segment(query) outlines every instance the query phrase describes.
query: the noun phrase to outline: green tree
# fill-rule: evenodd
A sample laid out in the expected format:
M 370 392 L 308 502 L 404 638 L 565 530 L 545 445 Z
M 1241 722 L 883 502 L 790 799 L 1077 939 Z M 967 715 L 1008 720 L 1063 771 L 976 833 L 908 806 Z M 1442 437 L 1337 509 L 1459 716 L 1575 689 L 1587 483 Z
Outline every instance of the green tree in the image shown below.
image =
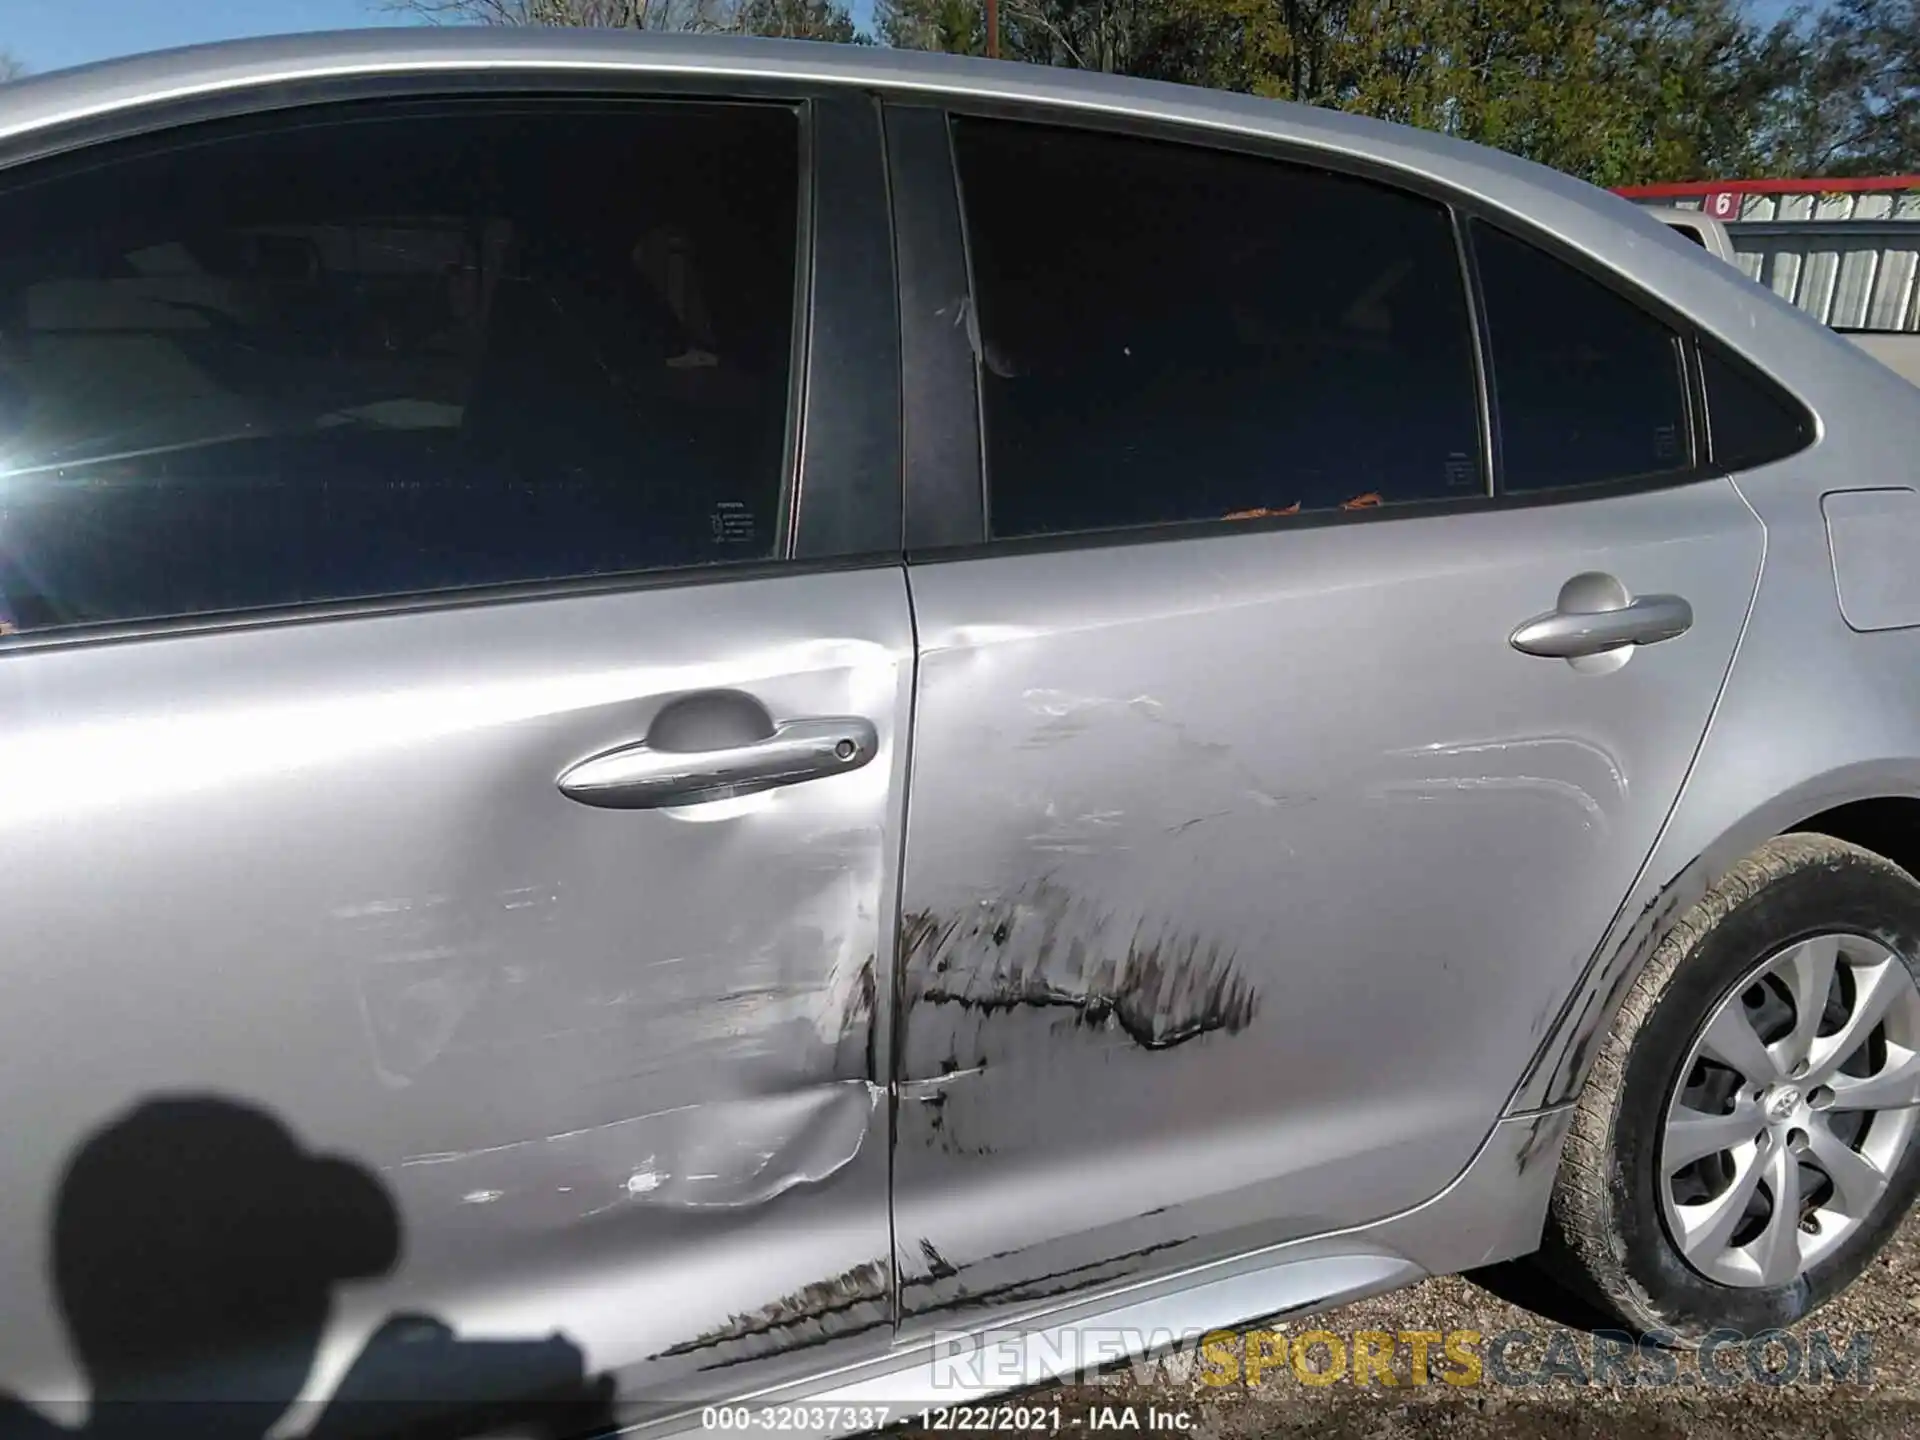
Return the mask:
M 1146 75 L 1354 111 L 1494 145 L 1607 185 L 1739 171 L 1761 154 L 1770 94 L 1779 87 L 1785 29 L 1764 34 L 1743 17 L 1738 0 L 1003 0 L 1008 56 L 1045 63 Z M 880 28 L 888 42 L 926 48 L 979 50 L 979 37 L 967 9 L 949 0 L 890 0 Z
M 1836 0 L 1817 14 L 1803 9 L 1769 28 L 1753 23 L 1740 0 L 1000 0 L 1002 54 L 1013 60 L 1168 79 L 1349 110 L 1493 145 L 1605 185 L 1760 173 L 1839 174 L 1920 170 L 1920 0 Z M 861 40 L 843 0 L 387 0 L 425 17 L 502 24 L 590 24 Z M 983 0 L 875 0 L 879 40 L 899 47 L 982 55 L 986 47 Z
M 1757 71 L 1760 40 L 1731 0 L 1486 0 L 1473 7 L 1459 45 L 1462 60 L 1447 85 L 1445 130 L 1540 161 L 1604 185 L 1691 178 L 1747 168 L 1754 154 L 1759 96 L 1765 85 Z
M 1734 0 L 1638 0 L 1631 10 L 1614 82 L 1631 104 L 1614 151 L 1604 158 L 1609 183 L 1707 178 L 1751 172 L 1761 161 L 1764 103 L 1779 70 L 1778 46 L 1791 28 L 1783 24 L 1766 33 L 1754 26 Z

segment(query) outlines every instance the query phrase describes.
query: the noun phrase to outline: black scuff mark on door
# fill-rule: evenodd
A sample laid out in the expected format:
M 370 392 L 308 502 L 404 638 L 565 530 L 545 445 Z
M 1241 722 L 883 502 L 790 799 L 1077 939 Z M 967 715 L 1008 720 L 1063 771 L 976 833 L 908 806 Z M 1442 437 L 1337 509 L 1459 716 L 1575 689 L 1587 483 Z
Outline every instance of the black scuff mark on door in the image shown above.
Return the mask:
M 1667 882 L 1643 907 L 1624 940 L 1614 948 L 1609 962 L 1591 966 L 1576 994 L 1556 1022 L 1541 1062 L 1551 1064 L 1543 1094 L 1529 1102 L 1531 1108 L 1548 1108 L 1576 1098 L 1579 1085 L 1630 987 L 1677 922 L 1706 894 L 1706 869 L 1696 860 Z
M 1234 811 L 1219 811 L 1193 817 L 1165 829 L 1164 833 L 1171 836 L 1182 834 L 1194 827 L 1234 815 Z
M 865 1077 L 871 1083 L 881 1083 L 878 1064 L 877 987 L 877 956 L 870 952 L 866 958 L 862 972 L 859 993 L 866 1023 L 865 1050 Z
M 955 1155 L 989 1156 L 995 1153 L 995 1147 L 989 1143 L 963 1141 L 954 1137 L 946 1123 L 945 1109 L 948 1097 L 943 1091 L 929 1094 L 903 1097 L 920 1106 L 927 1132 L 943 1153 Z
M 890 1262 L 875 1259 L 809 1285 L 751 1311 L 730 1317 L 725 1323 L 654 1354 L 653 1359 L 665 1359 L 736 1345 L 743 1350 L 701 1368 L 717 1368 L 822 1344 L 889 1324 Z
M 947 1123 L 946 1109 L 948 1097 L 944 1090 L 927 1094 L 908 1094 L 901 1098 L 918 1106 L 928 1137 L 944 1153 L 954 1155 L 986 1156 L 994 1154 L 994 1148 L 990 1143 L 965 1141 L 955 1135 Z
M 989 1071 L 989 1061 L 983 1056 L 974 1066 L 963 1065 L 957 1054 L 950 1050 L 936 1066 L 934 1075 L 924 1080 L 907 1080 L 891 1088 L 895 1103 L 894 1144 L 898 1144 L 901 1135 L 900 1118 L 902 1105 L 913 1107 L 909 1112 L 917 1123 L 923 1123 L 928 1136 L 937 1137 L 940 1148 L 954 1154 L 988 1155 L 994 1153 L 991 1145 L 961 1145 L 948 1132 L 946 1112 L 951 1091 L 957 1086 L 971 1081 Z
M 962 917 L 942 918 L 930 912 L 904 913 L 901 920 L 899 945 L 902 973 L 910 977 L 920 973 L 930 965 L 943 972 L 952 958 L 945 953 L 954 933 L 962 924 Z
M 872 1084 L 881 1083 L 878 1066 L 877 989 L 877 957 L 870 952 L 864 960 L 843 1005 L 839 1023 L 836 1048 L 842 1055 L 857 1043 L 862 1058 L 863 1078 Z
M 951 1311 L 1024 1303 L 1073 1295 L 1104 1283 L 1131 1278 L 1146 1257 L 1192 1243 L 1191 1236 L 1159 1242 L 1096 1261 L 976 1289 L 964 1284 L 964 1270 L 947 1265 L 950 1275 L 931 1274 L 907 1278 L 902 1285 L 902 1318 Z M 1008 1256 L 987 1256 L 967 1268 L 977 1268 Z M 932 1291 L 912 1304 L 906 1296 L 913 1291 Z
M 710 1361 L 696 1368 L 702 1373 L 724 1370 L 737 1365 L 759 1361 L 816 1348 L 861 1334 L 885 1328 L 891 1329 L 891 1321 L 884 1317 L 839 1328 L 760 1350 L 749 1352 Z
M 902 918 L 902 956 L 906 1009 L 949 1007 L 987 1017 L 1022 1009 L 1056 1007 L 1073 1011 L 1084 1027 L 1117 1029 L 1142 1050 L 1165 1051 L 1214 1033 L 1237 1035 L 1251 1024 L 1260 1011 L 1260 992 L 1238 971 L 1234 947 L 1143 918 L 1130 924 L 1045 878 L 1009 899 L 985 902 L 964 914 L 943 916 L 917 911 Z
M 910 1284 L 923 1283 L 953 1278 L 960 1272 L 944 1258 L 931 1240 L 923 1238 L 917 1244 L 922 1259 L 929 1268 L 926 1276 L 906 1283 Z

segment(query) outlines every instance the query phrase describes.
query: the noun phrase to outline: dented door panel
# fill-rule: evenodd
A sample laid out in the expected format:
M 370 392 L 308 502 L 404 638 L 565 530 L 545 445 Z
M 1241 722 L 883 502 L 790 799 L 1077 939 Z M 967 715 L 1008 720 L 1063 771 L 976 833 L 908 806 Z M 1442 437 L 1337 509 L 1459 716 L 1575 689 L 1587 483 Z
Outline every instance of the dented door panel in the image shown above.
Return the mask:
M 904 1334 L 1389 1215 L 1438 1193 L 1476 1150 L 1652 845 L 1704 731 L 1758 578 L 1762 531 L 1727 483 L 1710 482 L 1660 493 L 1462 517 L 1374 520 L 1302 530 L 1048 550 L 920 565 L 910 571 L 922 655 L 902 904 L 895 1200 Z M 1693 604 L 1694 628 L 1604 674 L 1518 653 L 1507 640 L 1576 573 L 1613 573 L 1635 594 L 1681 593 Z
M 144 1098 L 182 1091 L 236 1097 L 270 1112 L 306 1142 L 375 1169 L 402 1216 L 401 1260 L 390 1276 L 347 1292 L 312 1384 L 321 1395 L 372 1327 L 394 1310 L 428 1312 L 464 1335 L 567 1336 L 632 1399 L 695 1397 L 885 1346 L 891 1328 L 884 986 L 875 982 L 892 934 L 912 631 L 898 567 L 257 628 L 12 654 L 0 669 L 0 707 L 7 716 L 8 801 L 0 815 L 0 889 L 16 982 L 0 1015 L 0 1091 L 19 1105 L 5 1175 L 11 1222 L 0 1235 L 0 1300 L 13 1382 L 38 1397 L 86 1394 L 61 1335 L 43 1259 L 61 1165 L 86 1134 Z M 877 757 L 858 770 L 728 802 L 647 811 L 595 809 L 562 796 L 555 778 L 584 756 L 639 739 L 672 698 L 716 689 L 749 694 L 777 720 L 852 714 L 876 727 Z

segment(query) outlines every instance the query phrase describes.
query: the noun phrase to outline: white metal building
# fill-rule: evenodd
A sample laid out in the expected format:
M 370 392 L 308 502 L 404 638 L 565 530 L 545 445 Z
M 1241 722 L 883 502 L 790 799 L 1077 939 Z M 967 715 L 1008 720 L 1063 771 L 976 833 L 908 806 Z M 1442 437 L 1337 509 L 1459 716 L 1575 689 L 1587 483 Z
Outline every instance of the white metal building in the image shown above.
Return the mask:
M 1834 328 L 1843 331 L 1920 332 L 1920 175 L 1857 180 L 1789 180 L 1700 182 L 1622 188 L 1619 193 L 1641 203 L 1702 211 L 1725 225 L 1743 270 Z

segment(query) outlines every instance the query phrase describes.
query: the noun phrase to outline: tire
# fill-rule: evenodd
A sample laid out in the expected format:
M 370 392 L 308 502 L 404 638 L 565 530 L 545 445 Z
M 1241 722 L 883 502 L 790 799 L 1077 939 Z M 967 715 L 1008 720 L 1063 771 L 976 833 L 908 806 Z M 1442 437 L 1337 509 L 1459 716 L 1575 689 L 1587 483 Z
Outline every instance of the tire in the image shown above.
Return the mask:
M 1785 1171 L 1768 1171 L 1801 1197 L 1791 1213 L 1808 1217 L 1728 1259 L 1725 1244 L 1702 1242 L 1692 1264 L 1675 1239 L 1674 1198 L 1660 1172 L 1669 1103 L 1685 1067 L 1688 1085 L 1732 1084 L 1741 1071 L 1696 1067 L 1692 1057 L 1710 1019 L 1761 994 L 1750 980 L 1758 966 L 1813 937 L 1838 935 L 1846 954 L 1881 946 L 1900 967 L 1878 966 L 1879 984 L 1920 983 L 1920 884 L 1889 861 L 1860 847 L 1817 834 L 1779 836 L 1739 864 L 1670 931 L 1632 987 L 1578 1100 L 1552 1195 L 1542 1246 L 1536 1254 L 1476 1278 L 1503 1297 L 1588 1329 L 1603 1321 L 1663 1344 L 1692 1348 L 1720 1328 L 1751 1335 L 1800 1320 L 1850 1284 L 1897 1228 L 1920 1189 L 1920 1149 L 1908 1111 L 1887 1110 L 1885 1190 L 1835 1223 L 1821 1206 L 1842 1197 L 1826 1171 L 1799 1169 L 1808 1134 L 1779 1113 L 1802 1092 L 1792 1078 L 1752 1088 L 1754 1108 Z M 1849 976 L 1822 994 L 1822 1016 L 1857 1002 L 1867 983 L 1850 959 L 1839 967 Z M 1721 1277 L 1761 1251 L 1800 1273 L 1773 1284 L 1763 1263 L 1727 1284 Z M 1816 1123 L 1860 1130 L 1852 1145 L 1869 1146 L 1872 1124 L 1837 1109 Z M 1832 1092 L 1814 1088 L 1807 1105 L 1832 1105 Z M 1762 1189 L 1751 1204 L 1770 1213 L 1773 1192 Z M 1894 1002 L 1908 1027 L 1914 1012 L 1904 995 Z M 1735 1150 L 1700 1163 L 1733 1166 Z M 1831 1223 L 1830 1250 L 1822 1255 L 1818 1236 Z M 1698 1171 L 1681 1171 L 1680 1186 L 1695 1185 Z M 1741 1226 L 1773 1227 L 1750 1214 Z M 1837 1021 L 1815 1019 L 1811 1033 Z

